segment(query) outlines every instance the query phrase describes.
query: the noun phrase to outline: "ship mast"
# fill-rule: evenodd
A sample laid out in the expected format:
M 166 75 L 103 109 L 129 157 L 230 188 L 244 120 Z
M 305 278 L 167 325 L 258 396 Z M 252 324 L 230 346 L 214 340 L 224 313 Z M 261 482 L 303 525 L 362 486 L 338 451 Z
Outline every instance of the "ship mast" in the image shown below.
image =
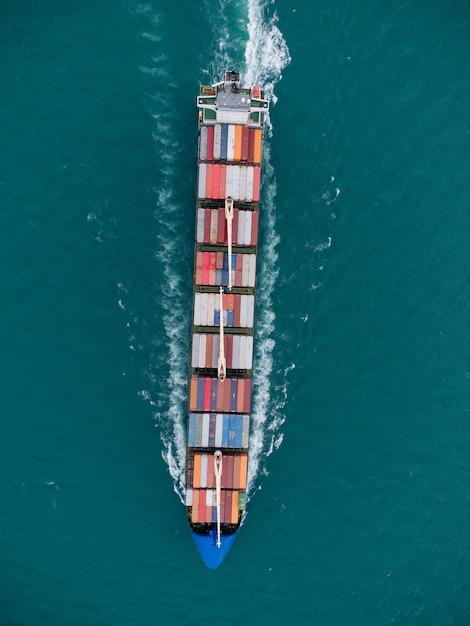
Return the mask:
M 220 503 L 221 487 L 222 465 L 222 454 L 220 450 L 217 450 L 214 454 L 214 473 L 216 480 L 216 502 L 217 524 L 217 540 L 216 544 L 219 549 L 221 547 L 220 534 Z
M 228 290 L 231 291 L 232 287 L 232 231 L 233 209 L 233 199 L 229 196 L 225 198 L 225 215 L 227 223 L 228 247 Z
M 220 333 L 219 347 L 218 370 L 218 377 L 220 381 L 224 381 L 226 377 L 226 359 L 224 353 L 224 343 L 223 320 L 223 289 L 220 285 L 220 321 L 219 325 Z

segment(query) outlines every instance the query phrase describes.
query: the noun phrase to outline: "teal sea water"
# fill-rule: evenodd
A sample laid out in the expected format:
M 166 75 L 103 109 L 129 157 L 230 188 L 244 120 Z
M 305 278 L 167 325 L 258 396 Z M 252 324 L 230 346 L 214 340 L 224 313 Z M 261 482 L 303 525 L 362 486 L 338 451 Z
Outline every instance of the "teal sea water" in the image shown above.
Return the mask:
M 94 1 L 20 1 L 1 7 L 0 233 L 1 249 L 0 625 L 7 626 L 198 624 L 464 626 L 470 624 L 470 376 L 469 312 L 470 10 L 465 1 L 312 2 L 308 0 Z M 257 313 L 256 377 L 248 515 L 231 551 L 218 571 L 206 570 L 192 542 L 181 503 L 193 255 L 196 137 L 195 99 L 199 83 L 218 79 L 226 67 L 241 68 L 248 80 L 265 85 L 274 102 L 266 140 Z

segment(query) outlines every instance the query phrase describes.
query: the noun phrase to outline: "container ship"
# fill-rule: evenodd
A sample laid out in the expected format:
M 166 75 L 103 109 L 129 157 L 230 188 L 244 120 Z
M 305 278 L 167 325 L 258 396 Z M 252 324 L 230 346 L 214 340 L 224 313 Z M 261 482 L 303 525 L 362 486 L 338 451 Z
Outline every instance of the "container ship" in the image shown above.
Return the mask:
M 263 125 L 269 105 L 260 86 L 247 87 L 242 85 L 239 72 L 227 71 L 222 82 L 202 87 L 197 98 L 198 118 L 198 159 L 192 336 L 190 367 L 186 468 L 186 506 L 191 532 L 202 559 L 209 568 L 218 568 L 232 544 L 245 514 L 251 405 L 255 299 Z

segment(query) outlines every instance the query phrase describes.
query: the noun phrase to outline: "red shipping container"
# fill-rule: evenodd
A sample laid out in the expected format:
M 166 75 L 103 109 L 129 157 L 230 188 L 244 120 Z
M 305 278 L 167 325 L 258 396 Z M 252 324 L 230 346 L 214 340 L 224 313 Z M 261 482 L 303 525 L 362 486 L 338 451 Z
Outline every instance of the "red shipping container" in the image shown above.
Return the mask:
M 224 310 L 229 311 L 233 311 L 234 309 L 234 305 L 235 295 L 233 294 L 224 294 L 223 297 L 223 304 Z
M 202 280 L 203 270 L 202 272 L 203 259 L 202 252 L 197 252 L 196 255 L 196 273 L 195 277 L 196 283 L 198 285 L 202 284 Z
M 203 409 L 205 411 L 210 411 L 211 386 L 211 379 L 209 378 L 204 378 L 204 388 Z
M 258 242 L 258 229 L 259 215 L 258 211 L 253 211 L 252 214 L 251 235 L 251 242 L 250 242 L 252 246 L 256 246 Z
M 208 284 L 213 285 L 215 285 L 216 281 L 216 252 L 210 252 L 210 257 L 209 276 L 209 280 Z
M 205 209 L 204 212 L 204 237 L 203 242 L 205 243 L 209 243 L 210 239 L 211 221 L 211 213 L 210 209 Z
M 226 229 L 225 208 L 218 208 L 218 220 L 217 243 L 226 243 Z M 217 268 L 220 269 L 222 268 Z
M 210 197 L 213 199 L 217 199 L 219 196 L 219 184 L 220 172 L 220 168 L 219 164 L 216 164 L 212 166 L 212 192 Z
M 227 523 L 231 523 L 232 515 L 232 492 L 231 490 L 226 492 L 225 514 L 224 522 Z
M 216 269 L 223 269 L 223 252 L 217 252 L 216 255 Z
M 244 161 L 248 161 L 249 141 L 249 131 L 250 129 L 248 127 L 244 126 L 242 130 L 242 139 L 241 156 L 241 160 Z
M 203 252 L 202 255 L 202 284 L 206 285 L 209 284 L 209 280 L 210 258 L 210 253 L 206 252 Z
M 227 460 L 227 487 L 232 490 L 233 486 L 234 464 L 234 456 L 230 455 Z
M 224 400 L 225 382 L 227 381 L 218 381 L 217 388 L 217 399 L 216 408 L 217 412 L 223 412 Z
M 254 169 L 253 193 L 253 202 L 258 202 L 260 198 L 260 167 L 255 166 Z
M 226 193 L 226 165 L 221 163 L 220 167 L 219 182 L 219 187 L 218 198 L 225 199 Z
M 254 161 L 254 152 L 255 134 L 255 130 L 253 129 L 249 129 L 249 137 L 248 158 L 248 162 L 253 163 Z
M 224 395 L 223 410 L 226 414 L 230 412 L 231 398 L 231 391 L 232 379 L 227 379 L 223 382 L 227 385 L 225 386 Z
M 246 379 L 245 382 L 245 395 L 244 400 L 243 413 L 249 414 L 250 413 L 251 401 L 251 379 Z
M 237 408 L 237 413 L 243 413 L 244 402 L 245 392 L 245 379 L 240 378 L 238 382 Z
M 233 476 L 233 485 L 234 489 L 239 489 L 240 487 L 240 457 L 241 456 L 237 455 L 234 457 Z
M 242 261 L 237 259 L 237 268 L 235 272 L 235 278 L 234 282 L 235 286 L 242 286 Z M 242 255 L 238 255 L 236 256 L 242 257 Z
M 234 327 L 240 327 L 240 318 L 241 300 L 241 296 L 237 295 L 235 300 L 234 317 Z
M 197 523 L 199 520 L 199 490 L 194 489 L 193 492 L 192 514 L 191 518 L 193 523 Z
M 238 242 L 238 227 L 239 213 L 239 209 L 234 209 L 233 214 L 234 212 L 232 223 L 232 243 L 235 244 Z
M 208 126 L 207 141 L 207 160 L 213 160 L 214 142 L 214 126 Z
M 212 357 L 213 339 L 213 335 L 211 334 L 207 334 L 206 337 L 206 354 L 205 367 L 207 368 L 211 368 L 212 366 Z
M 222 457 L 222 468 L 221 485 L 221 489 L 226 489 L 227 487 L 227 460 L 228 456 L 224 455 Z
M 212 196 L 212 175 L 213 165 L 209 164 L 207 164 L 206 171 L 206 198 L 211 198 Z

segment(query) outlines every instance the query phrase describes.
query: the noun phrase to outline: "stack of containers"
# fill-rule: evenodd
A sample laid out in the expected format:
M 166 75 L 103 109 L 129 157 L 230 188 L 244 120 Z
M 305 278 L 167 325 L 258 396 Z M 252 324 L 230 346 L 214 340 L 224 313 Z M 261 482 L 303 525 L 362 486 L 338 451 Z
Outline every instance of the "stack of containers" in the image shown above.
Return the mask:
M 222 451 L 220 518 L 221 524 L 238 525 L 245 506 L 248 464 L 248 451 L 251 404 L 251 381 L 253 357 L 253 332 L 256 277 L 256 254 L 258 239 L 260 182 L 262 145 L 262 129 L 239 124 L 212 124 L 200 125 L 198 192 L 196 219 L 196 241 L 193 314 L 193 328 L 189 393 L 188 446 L 186 477 L 186 502 L 191 523 L 208 525 L 216 522 L 216 488 L 214 462 L 214 451 Z M 225 205 L 226 196 L 234 199 L 232 227 L 232 290 L 227 290 L 229 279 L 228 232 Z M 217 369 L 220 349 L 220 285 L 225 289 L 222 299 L 222 320 L 224 328 L 224 355 L 226 360 L 227 378 L 219 381 Z

